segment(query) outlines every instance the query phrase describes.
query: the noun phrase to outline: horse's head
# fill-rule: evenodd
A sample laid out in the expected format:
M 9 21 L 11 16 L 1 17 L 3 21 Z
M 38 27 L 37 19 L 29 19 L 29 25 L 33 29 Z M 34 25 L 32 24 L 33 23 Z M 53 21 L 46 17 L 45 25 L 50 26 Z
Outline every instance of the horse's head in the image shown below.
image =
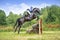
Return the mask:
M 39 8 L 34 8 L 33 11 L 33 15 L 34 13 L 37 18 L 38 21 L 40 14 L 41 16 L 40 9 Z
M 38 8 L 34 8 L 33 11 L 34 14 L 39 14 L 37 15 L 41 14 L 40 11 L 40 9 Z

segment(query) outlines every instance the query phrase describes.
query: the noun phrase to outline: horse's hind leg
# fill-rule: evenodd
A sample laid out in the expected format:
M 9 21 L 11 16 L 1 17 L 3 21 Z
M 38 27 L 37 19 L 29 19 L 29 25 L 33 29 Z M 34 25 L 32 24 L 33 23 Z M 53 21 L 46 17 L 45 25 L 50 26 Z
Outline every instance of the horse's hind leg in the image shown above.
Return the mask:
M 17 25 L 14 31 L 15 33 L 16 31 L 19 26 L 20 25 Z
M 18 33 L 19 34 L 21 26 L 19 26 Z

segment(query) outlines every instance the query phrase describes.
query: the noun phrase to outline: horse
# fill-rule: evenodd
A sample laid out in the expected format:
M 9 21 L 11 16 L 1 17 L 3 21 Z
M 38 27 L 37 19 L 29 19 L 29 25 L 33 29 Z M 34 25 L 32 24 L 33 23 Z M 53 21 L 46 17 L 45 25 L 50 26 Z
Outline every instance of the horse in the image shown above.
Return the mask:
M 22 25 L 26 22 L 30 21 L 36 18 L 37 18 L 36 13 L 39 13 L 40 14 L 39 10 L 37 10 L 37 8 L 33 9 L 33 12 L 30 14 L 27 12 L 28 14 L 20 18 L 19 18 L 16 20 L 16 23 L 15 23 L 14 28 L 15 29 L 14 32 L 16 32 L 17 28 L 18 28 L 18 34 L 19 34 Z M 17 26 L 16 26 L 17 25 Z M 15 26 L 16 26 L 16 27 Z

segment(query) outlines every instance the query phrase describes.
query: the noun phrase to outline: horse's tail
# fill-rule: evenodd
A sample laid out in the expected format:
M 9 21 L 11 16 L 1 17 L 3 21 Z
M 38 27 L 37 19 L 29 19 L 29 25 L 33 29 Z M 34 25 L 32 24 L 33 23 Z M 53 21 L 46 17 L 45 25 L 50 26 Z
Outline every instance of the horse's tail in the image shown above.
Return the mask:
M 14 29 L 17 24 L 17 19 L 16 22 L 14 26 Z

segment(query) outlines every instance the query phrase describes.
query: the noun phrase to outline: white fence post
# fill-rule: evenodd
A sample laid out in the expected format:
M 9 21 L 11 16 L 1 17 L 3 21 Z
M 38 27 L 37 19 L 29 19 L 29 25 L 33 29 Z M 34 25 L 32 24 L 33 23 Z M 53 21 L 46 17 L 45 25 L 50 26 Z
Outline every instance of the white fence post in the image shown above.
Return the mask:
M 39 19 L 39 34 L 42 34 L 42 19 Z

